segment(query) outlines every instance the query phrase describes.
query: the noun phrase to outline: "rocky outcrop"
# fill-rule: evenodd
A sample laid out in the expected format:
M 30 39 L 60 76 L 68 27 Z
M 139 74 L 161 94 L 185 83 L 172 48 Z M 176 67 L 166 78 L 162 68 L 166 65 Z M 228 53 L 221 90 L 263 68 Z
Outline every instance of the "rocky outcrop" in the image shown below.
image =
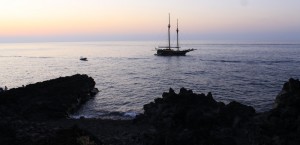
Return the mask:
M 253 107 L 242 104 L 234 101 L 227 104 L 214 100 L 211 93 L 205 94 L 197 94 L 190 90 L 183 88 L 177 93 L 172 89 L 167 92 L 163 93 L 162 97 L 156 99 L 148 104 L 144 105 L 144 113 L 136 117 L 133 124 L 129 121 L 122 121 L 102 120 L 96 119 L 92 120 L 84 119 L 75 120 L 67 119 L 69 113 L 73 112 L 94 94 L 98 92 L 94 87 L 95 83 L 93 79 L 85 75 L 74 75 L 74 76 L 55 79 L 23 87 L 2 92 L 0 95 L 0 145 L 20 144 L 29 145 L 76 144 L 80 145 L 111 144 L 121 145 L 125 144 L 160 145 L 296 145 L 300 144 L 300 80 L 291 79 L 285 83 L 281 91 L 276 98 L 274 108 L 266 112 L 260 113 L 256 113 Z
M 86 75 L 78 75 L 80 74 L 68 77 L 63 77 L 55 79 L 28 85 L 20 88 L 11 89 L 0 94 L 0 117 L 16 117 L 20 119 L 39 120 L 44 120 L 53 119 L 64 118 L 68 117 L 68 114 L 75 111 L 85 102 L 91 97 L 91 93 L 94 94 L 93 90 L 95 85 L 95 81 L 90 77 Z
M 281 91 L 276 98 L 275 103 L 275 108 L 263 114 L 263 118 L 260 124 L 261 130 L 261 138 L 259 139 L 264 141 L 262 142 L 266 144 L 281 145 L 293 145 L 300 144 L 300 81 L 291 78 L 288 82 L 285 83 Z
M 76 111 L 80 106 L 94 95 L 98 89 L 94 89 L 95 81 L 86 75 L 78 75 L 80 74 L 71 76 L 59 78 L 25 86 L 20 88 L 11 89 L 0 94 L 0 145 L 15 145 L 19 144 L 26 145 L 59 145 L 68 144 L 83 145 L 81 144 L 90 145 L 102 144 L 100 140 L 94 139 L 92 135 L 81 129 L 75 127 L 71 128 L 55 127 L 48 126 L 47 121 L 54 120 L 64 119 L 68 118 L 69 113 Z
M 300 144 L 300 84 L 299 80 L 291 79 L 283 86 L 282 90 L 276 98 L 275 103 L 275 108 L 263 113 L 256 113 L 254 108 L 239 103 L 234 101 L 226 105 L 224 103 L 215 101 L 210 93 L 206 94 L 196 94 L 189 90 L 182 88 L 177 95 L 172 88 L 169 92 L 163 93 L 162 98 L 155 99 L 154 102 L 144 105 L 144 114 L 139 115 L 135 121 L 139 123 L 149 123 L 156 127 L 154 131 L 148 133 L 144 139 L 146 144 L 151 145 L 260 145 L 264 144 L 269 145 L 293 145 Z
M 247 106 L 236 102 L 232 102 L 226 105 L 224 103 L 215 101 L 210 92 L 206 95 L 193 93 L 191 90 L 187 90 L 182 87 L 177 95 L 172 88 L 168 93 L 163 93 L 162 98 L 157 98 L 154 102 L 144 105 L 144 114 L 137 117 L 136 121 L 146 122 L 152 124 L 156 127 L 156 131 L 152 135 L 153 138 L 149 138 L 147 144 L 172 145 L 181 145 L 186 144 L 190 145 L 213 144 L 237 144 L 237 138 L 242 138 L 243 134 L 236 134 L 237 131 L 244 127 L 247 122 L 255 115 L 255 111 L 253 107 Z

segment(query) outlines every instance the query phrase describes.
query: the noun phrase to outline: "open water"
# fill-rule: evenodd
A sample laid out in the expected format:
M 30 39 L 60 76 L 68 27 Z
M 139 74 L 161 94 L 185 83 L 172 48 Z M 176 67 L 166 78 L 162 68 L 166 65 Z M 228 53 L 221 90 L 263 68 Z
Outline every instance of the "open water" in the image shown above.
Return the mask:
M 214 99 L 227 103 L 234 100 L 254 107 L 259 112 L 271 109 L 276 96 L 281 89 L 284 82 L 291 78 L 300 78 L 300 44 L 245 44 L 229 43 L 223 44 L 207 43 L 203 43 L 195 41 L 188 41 L 182 42 L 182 47 L 198 49 L 196 51 L 190 52 L 185 57 L 165 57 L 155 56 L 155 46 L 162 42 L 149 41 L 145 42 L 115 41 L 107 41 L 105 42 L 72 42 L 38 43 L 4 43 L 0 44 L 0 86 L 11 88 L 17 87 L 62 76 L 67 76 L 79 73 L 88 75 L 94 78 L 96 82 L 96 87 L 100 90 L 99 94 L 84 105 L 80 111 L 73 115 L 73 117 L 83 116 L 88 117 L 116 118 L 125 118 L 143 112 L 142 108 L 144 104 L 149 103 L 172 87 L 177 93 L 181 87 L 189 88 L 198 93 L 205 93 L 212 92 Z M 80 56 L 88 57 L 88 61 L 79 61 Z

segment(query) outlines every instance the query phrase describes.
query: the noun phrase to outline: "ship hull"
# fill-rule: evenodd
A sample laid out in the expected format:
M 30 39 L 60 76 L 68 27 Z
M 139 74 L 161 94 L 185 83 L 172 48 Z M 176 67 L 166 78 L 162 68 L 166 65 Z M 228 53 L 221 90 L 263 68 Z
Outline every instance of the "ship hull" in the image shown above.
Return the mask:
M 158 49 L 156 55 L 161 56 L 185 56 L 187 52 L 191 51 L 189 50 L 179 50 L 165 49 Z

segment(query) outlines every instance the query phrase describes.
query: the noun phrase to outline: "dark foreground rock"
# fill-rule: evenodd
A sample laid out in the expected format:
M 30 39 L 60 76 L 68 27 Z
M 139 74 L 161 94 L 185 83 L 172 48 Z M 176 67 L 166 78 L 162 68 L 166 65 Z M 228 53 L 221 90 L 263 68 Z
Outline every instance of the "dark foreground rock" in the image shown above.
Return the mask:
M 144 105 L 145 112 L 137 118 L 137 121 L 147 122 L 154 125 L 157 130 L 148 141 L 149 144 L 170 145 L 177 145 L 188 144 L 186 145 L 229 144 L 233 145 L 237 143 L 236 138 L 244 139 L 245 133 L 236 133 L 239 129 L 244 127 L 247 122 L 255 115 L 255 110 L 251 107 L 236 102 L 232 102 L 227 105 L 223 103 L 215 101 L 212 97 L 211 93 L 206 94 L 196 94 L 189 90 L 182 88 L 177 95 L 172 88 L 168 93 L 164 93 L 162 98 L 155 99 L 155 102 Z
M 281 91 L 276 98 L 275 103 L 275 108 L 265 113 L 261 125 L 260 123 L 261 131 L 261 139 L 265 144 L 284 145 L 296 145 L 300 144 L 300 81 L 293 79 L 289 79 L 289 81 L 285 83 Z
M 261 113 L 256 113 L 253 107 L 244 105 L 234 101 L 227 104 L 214 100 L 211 93 L 206 94 L 197 94 L 189 90 L 182 88 L 178 94 L 172 89 L 167 92 L 163 93 L 162 98 L 155 99 L 154 102 L 144 105 L 144 113 L 136 117 L 133 121 L 127 120 L 75 119 L 68 119 L 68 114 L 75 111 L 88 99 L 97 92 L 94 88 L 95 83 L 93 79 L 85 75 L 75 75 L 75 76 L 60 78 L 15 89 L 8 90 L 0 94 L 0 145 L 7 145 L 83 145 L 296 145 L 300 144 L 300 80 L 291 79 L 285 83 L 281 91 L 276 98 L 275 103 L 275 107 L 269 111 Z
M 145 144 L 152 145 L 295 145 L 300 144 L 300 84 L 299 80 L 290 79 L 284 86 L 282 90 L 276 98 L 276 107 L 264 113 L 255 113 L 254 108 L 233 101 L 226 105 L 213 99 L 211 93 L 206 94 L 196 94 L 189 90 L 182 88 L 177 95 L 172 88 L 168 93 L 163 93 L 162 98 L 155 99 L 154 102 L 144 105 L 144 113 L 137 117 L 135 121 L 141 123 L 148 123 L 155 126 L 155 130 L 151 132 L 144 138 Z
M 12 117 L 21 119 L 38 120 L 47 120 L 52 119 L 67 118 L 68 114 L 73 112 L 77 110 L 80 106 L 90 98 L 95 85 L 95 81 L 90 77 L 86 75 L 76 75 L 68 77 L 63 77 L 56 79 L 46 81 L 28 85 L 20 88 L 11 89 L 0 94 L 0 117 Z
M 80 128 L 75 125 L 74 126 L 62 127 L 58 124 L 53 128 L 47 123 L 33 122 L 29 122 L 22 120 L 12 121 L 8 123 L 4 124 L 0 124 L 0 141 L 1 145 L 102 145 L 102 142 L 95 137 L 90 133 Z
M 69 128 L 57 127 L 50 127 L 44 122 L 51 120 L 64 119 L 68 118 L 69 113 L 76 111 L 82 104 L 92 97 L 92 94 L 96 93 L 94 88 L 95 82 L 92 78 L 85 75 L 76 75 L 68 77 L 63 77 L 47 81 L 29 85 L 19 88 L 11 89 L 0 94 L 0 145 L 12 144 L 37 145 L 41 144 L 45 145 L 56 144 L 75 144 L 77 139 L 78 145 L 83 141 L 90 142 L 90 144 L 99 143 L 101 142 L 91 138 L 92 135 L 76 127 Z

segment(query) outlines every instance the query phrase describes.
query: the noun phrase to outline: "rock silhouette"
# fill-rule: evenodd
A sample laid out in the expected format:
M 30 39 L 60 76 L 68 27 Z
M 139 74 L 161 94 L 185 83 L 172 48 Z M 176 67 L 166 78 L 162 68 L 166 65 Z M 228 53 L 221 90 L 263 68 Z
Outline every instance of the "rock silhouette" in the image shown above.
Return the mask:
M 62 144 L 89 145 L 100 145 L 104 144 L 123 145 L 216 145 L 300 145 L 300 81 L 292 78 L 284 84 L 282 89 L 274 101 L 274 108 L 268 111 L 257 113 L 254 108 L 234 101 L 227 104 L 214 100 L 211 93 L 205 94 L 198 94 L 184 88 L 180 89 L 179 94 L 170 88 L 168 92 L 163 93 L 161 98 L 156 98 L 154 101 L 144 105 L 144 112 L 136 117 L 133 121 L 127 120 L 78 119 L 68 119 L 68 115 L 76 110 L 93 95 L 99 91 L 93 87 L 96 85 L 94 80 L 86 75 L 75 75 L 68 77 L 64 77 L 25 86 L 20 88 L 12 89 L 5 91 L 0 94 L 0 141 L 1 145 L 13 145 L 17 144 L 30 145 L 58 145 Z
M 217 144 L 229 142 L 229 144 L 235 144 L 234 138 L 238 136 L 233 136 L 235 130 L 251 119 L 255 114 L 254 108 L 249 106 L 244 105 L 237 102 L 232 102 L 226 105 L 224 103 L 215 101 L 210 92 L 206 95 L 193 93 L 191 90 L 187 90 L 182 87 L 177 95 L 171 87 L 168 93 L 163 93 L 162 98 L 155 99 L 154 102 L 144 105 L 144 114 L 137 117 L 137 121 L 143 121 L 152 124 L 156 127 L 157 131 L 153 136 L 153 138 L 149 140 L 150 144 L 171 144 L 175 145 L 190 144 L 190 145 L 197 144 Z
M 64 77 L 28 85 L 20 88 L 11 89 L 0 94 L 0 145 L 9 145 L 20 144 L 24 145 L 61 144 L 74 144 L 73 140 L 80 139 L 100 144 L 100 140 L 92 139 L 92 135 L 76 127 L 70 128 L 58 128 L 60 127 L 53 128 L 48 126 L 46 122 L 50 120 L 55 120 L 68 118 L 69 113 L 76 111 L 82 104 L 92 97 L 91 94 L 95 94 L 95 91 L 91 92 L 94 88 L 95 82 L 92 78 L 85 75 L 78 75 L 80 74 L 68 77 Z
M 53 119 L 64 118 L 68 117 L 68 114 L 74 112 L 85 102 L 91 97 L 91 92 L 94 88 L 95 84 L 94 80 L 86 75 L 76 75 L 68 77 L 64 77 L 34 84 L 27 85 L 27 86 L 15 89 L 11 89 L 0 94 L 0 104 L 3 108 L 0 115 L 3 117 L 13 115 L 16 117 L 33 120 L 44 120 Z

